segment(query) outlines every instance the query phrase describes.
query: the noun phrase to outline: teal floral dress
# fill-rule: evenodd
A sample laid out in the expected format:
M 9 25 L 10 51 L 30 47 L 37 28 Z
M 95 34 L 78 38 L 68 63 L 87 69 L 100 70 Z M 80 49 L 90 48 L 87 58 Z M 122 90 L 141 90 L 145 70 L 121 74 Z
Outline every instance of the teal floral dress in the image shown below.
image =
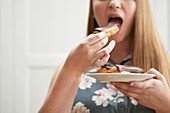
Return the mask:
M 88 76 L 87 77 L 85 73 L 82 77 L 76 97 L 72 108 L 72 112 L 70 113 L 155 113 L 155 111 L 139 104 L 135 99 L 126 96 L 109 83 L 101 83 L 94 78 Z M 125 59 L 122 64 L 127 65 L 130 63 L 130 59 Z M 113 61 L 112 61 L 107 62 L 113 64 Z M 94 73 L 97 70 L 93 70 Z

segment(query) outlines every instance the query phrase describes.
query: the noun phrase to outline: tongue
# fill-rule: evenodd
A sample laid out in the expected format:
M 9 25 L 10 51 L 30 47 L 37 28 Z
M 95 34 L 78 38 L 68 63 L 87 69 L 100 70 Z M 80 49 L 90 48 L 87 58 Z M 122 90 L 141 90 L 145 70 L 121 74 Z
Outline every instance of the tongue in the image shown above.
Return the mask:
M 107 26 L 95 28 L 96 31 L 102 31 L 106 29 L 116 25 L 120 28 L 120 27 L 122 23 L 120 19 L 116 18 L 112 19 L 110 19 L 108 25 Z
M 111 21 L 113 22 L 109 22 L 109 25 L 108 23 L 107 27 L 111 27 L 115 25 L 119 26 L 121 24 Z
M 109 24 L 107 26 L 95 28 L 96 31 L 102 31 L 113 26 L 117 25 L 119 28 L 120 24 L 112 21 L 113 22 L 109 22 Z
M 113 20 L 109 22 L 108 26 L 111 26 L 116 25 L 120 26 L 122 22 L 121 23 L 120 19 L 113 19 Z

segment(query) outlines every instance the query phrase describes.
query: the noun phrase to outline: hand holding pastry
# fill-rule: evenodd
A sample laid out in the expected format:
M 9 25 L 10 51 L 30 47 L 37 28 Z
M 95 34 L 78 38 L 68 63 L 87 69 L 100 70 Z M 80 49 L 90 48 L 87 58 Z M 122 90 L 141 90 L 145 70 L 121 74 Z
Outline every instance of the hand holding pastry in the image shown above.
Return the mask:
M 76 47 L 76 48 L 71 51 L 66 61 L 65 65 L 70 67 L 68 68 L 70 69 L 75 68 L 73 69 L 78 70 L 81 72 L 85 72 L 90 70 L 96 67 L 98 67 L 105 64 L 108 60 L 110 57 L 109 53 L 111 52 L 115 45 L 115 41 L 113 41 L 113 40 L 108 43 L 108 36 L 111 36 L 118 32 L 118 27 L 116 26 L 109 26 L 102 28 L 95 28 L 98 29 L 98 33 L 94 33 L 88 36 L 87 35 L 87 39 Z M 101 30 L 99 33 L 99 29 Z

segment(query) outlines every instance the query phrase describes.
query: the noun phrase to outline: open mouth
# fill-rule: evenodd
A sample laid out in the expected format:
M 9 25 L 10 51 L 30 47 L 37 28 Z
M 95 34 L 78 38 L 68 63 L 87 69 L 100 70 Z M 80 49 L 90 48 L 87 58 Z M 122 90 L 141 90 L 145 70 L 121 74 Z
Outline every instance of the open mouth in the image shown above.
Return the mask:
M 119 28 L 120 28 L 123 22 L 123 19 L 120 17 L 111 17 L 108 19 L 108 23 L 112 25 L 115 24 L 117 24 Z

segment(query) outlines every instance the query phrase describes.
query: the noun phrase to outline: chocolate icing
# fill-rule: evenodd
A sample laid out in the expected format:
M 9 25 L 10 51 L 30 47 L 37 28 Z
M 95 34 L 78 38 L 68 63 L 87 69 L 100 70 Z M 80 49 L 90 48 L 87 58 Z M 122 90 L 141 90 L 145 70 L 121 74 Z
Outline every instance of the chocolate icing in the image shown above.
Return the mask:
M 141 68 L 133 66 L 129 66 L 119 65 L 115 65 L 117 68 L 119 72 L 128 71 L 126 72 L 135 73 L 144 73 L 144 70 Z
M 129 66 L 121 65 L 116 64 L 116 65 L 111 66 L 113 65 L 105 65 L 101 66 L 100 70 L 99 68 L 100 71 L 99 72 L 103 71 L 102 70 L 103 68 L 104 70 L 104 68 L 108 70 L 107 72 L 111 72 L 112 71 L 108 71 L 113 67 L 116 67 L 117 69 L 116 73 L 117 72 L 124 72 L 137 73 L 144 73 L 144 70 L 141 68 L 133 66 Z

